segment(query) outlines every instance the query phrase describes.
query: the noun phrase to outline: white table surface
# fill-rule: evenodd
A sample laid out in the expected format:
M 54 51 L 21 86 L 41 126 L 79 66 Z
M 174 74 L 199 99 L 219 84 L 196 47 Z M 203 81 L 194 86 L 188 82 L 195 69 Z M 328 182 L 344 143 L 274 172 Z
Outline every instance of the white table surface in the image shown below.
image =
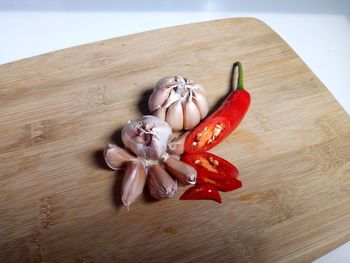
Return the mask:
M 142 1 L 134 0 L 121 1 L 117 0 L 53 0 L 49 1 L 39 0 L 0 0 L 0 64 L 6 63 L 44 53 L 78 45 L 143 31 L 177 25 L 223 18 L 240 17 L 254 17 L 263 21 L 278 33 L 297 53 L 327 87 L 346 111 L 350 113 L 350 1 L 344 0 L 309 0 L 279 1 L 267 0 L 263 1 L 255 0 L 246 1 L 212 0 L 170 0 L 164 1 L 146 0 Z M 329 262 L 346 263 L 350 262 L 350 241 L 332 252 L 317 260 L 318 263 Z

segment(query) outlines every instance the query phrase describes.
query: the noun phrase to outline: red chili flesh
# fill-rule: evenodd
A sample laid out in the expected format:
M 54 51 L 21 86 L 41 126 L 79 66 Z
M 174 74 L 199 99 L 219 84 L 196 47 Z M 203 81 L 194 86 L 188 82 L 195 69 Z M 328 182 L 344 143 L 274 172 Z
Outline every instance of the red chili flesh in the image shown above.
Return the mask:
M 217 189 L 213 186 L 209 184 L 203 184 L 201 185 L 196 185 L 186 190 L 182 196 L 179 198 L 182 200 L 203 200 L 201 199 L 213 200 L 219 203 L 221 203 L 221 197 Z
M 250 94 L 243 88 L 243 74 L 242 67 L 240 62 L 234 63 L 232 72 L 234 73 L 236 66 L 238 69 L 238 83 L 236 87 L 232 87 L 234 90 L 226 99 L 219 109 L 209 116 L 190 133 L 185 142 L 185 152 L 189 153 L 204 152 L 214 147 L 230 134 L 240 123 L 244 117 L 249 107 L 251 99 Z
M 181 160 L 187 163 L 196 169 L 197 173 L 197 185 L 208 184 L 214 186 L 217 190 L 227 192 L 242 187 L 241 181 L 237 179 L 239 173 L 237 168 L 233 165 L 227 161 L 211 153 L 205 152 L 195 153 L 192 154 L 186 153 L 181 156 Z

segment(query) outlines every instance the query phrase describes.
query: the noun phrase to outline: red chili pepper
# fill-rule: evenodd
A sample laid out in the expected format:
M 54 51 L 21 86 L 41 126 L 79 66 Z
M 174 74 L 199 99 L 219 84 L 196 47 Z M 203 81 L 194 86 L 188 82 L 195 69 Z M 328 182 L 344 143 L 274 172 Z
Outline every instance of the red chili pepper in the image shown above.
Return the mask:
M 215 187 L 209 184 L 204 184 L 202 185 L 196 185 L 186 190 L 184 193 L 180 198 L 182 200 L 197 200 L 204 199 L 213 200 L 219 203 L 221 203 L 221 197 L 219 193 Z
M 239 173 L 237 168 L 233 165 L 227 161 L 211 153 L 205 152 L 200 153 L 196 153 L 190 154 L 186 153 L 181 156 L 181 160 L 189 164 L 195 168 L 197 172 L 197 180 L 196 184 L 200 185 L 205 184 L 209 184 L 215 186 L 216 190 L 227 192 L 242 187 L 241 181 L 237 179 Z
M 237 127 L 244 117 L 249 107 L 251 98 L 249 93 L 243 88 L 243 74 L 242 67 L 240 62 L 235 62 L 233 66 L 231 86 L 233 91 L 226 99 L 219 109 L 209 116 L 190 133 L 185 142 L 185 152 L 192 153 L 207 151 L 215 146 L 225 138 Z M 234 78 L 237 67 L 238 69 L 238 79 L 236 87 L 234 87 Z

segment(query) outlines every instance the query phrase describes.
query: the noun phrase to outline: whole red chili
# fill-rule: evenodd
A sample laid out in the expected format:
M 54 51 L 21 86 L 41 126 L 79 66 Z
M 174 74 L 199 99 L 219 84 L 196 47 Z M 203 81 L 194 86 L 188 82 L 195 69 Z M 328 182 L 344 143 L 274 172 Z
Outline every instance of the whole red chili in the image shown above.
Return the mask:
M 203 184 L 209 184 L 215 187 L 217 190 L 226 192 L 227 191 L 231 191 L 242 187 L 241 181 L 237 179 L 239 173 L 237 168 L 233 165 L 227 161 L 211 153 L 205 152 L 195 153 L 192 154 L 186 153 L 181 156 L 181 160 L 187 163 L 196 169 L 197 173 L 197 180 L 196 184 L 200 185 Z
M 202 184 L 200 185 L 196 185 L 186 190 L 182 196 L 179 198 L 182 200 L 203 200 L 201 199 L 213 200 L 219 203 L 221 203 L 221 197 L 217 189 L 213 186 L 209 184 Z
M 208 117 L 190 133 L 185 142 L 185 152 L 192 153 L 207 151 L 215 146 L 225 138 L 237 127 L 244 117 L 249 107 L 251 98 L 249 93 L 244 89 L 243 82 L 243 72 L 241 62 L 236 62 L 233 64 L 232 75 L 232 81 L 238 68 L 238 78 L 236 87 L 233 80 L 230 88 L 233 90 L 221 106 L 221 107 Z

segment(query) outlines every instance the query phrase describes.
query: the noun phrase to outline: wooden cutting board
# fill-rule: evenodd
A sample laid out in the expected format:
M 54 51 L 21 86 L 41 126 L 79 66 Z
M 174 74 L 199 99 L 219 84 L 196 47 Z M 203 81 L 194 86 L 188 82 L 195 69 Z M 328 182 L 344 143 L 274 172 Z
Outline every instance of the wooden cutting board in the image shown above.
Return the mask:
M 216 262 L 308 262 L 328 252 L 350 239 L 350 119 L 325 87 L 287 44 L 265 24 L 255 19 L 239 18 L 200 23 L 158 30 L 89 44 L 39 56 L 0 66 L 0 252 L 1 262 Z M 109 142 L 120 142 L 120 130 L 127 121 L 147 113 L 147 99 L 156 81 L 166 75 L 179 74 L 198 81 L 206 87 L 210 104 L 214 105 L 227 93 L 232 63 L 238 59 L 244 65 L 246 89 L 252 94 L 252 105 L 244 121 L 234 133 L 212 151 L 234 163 L 238 168 L 244 185 L 242 189 L 222 194 L 223 204 L 218 204 L 212 201 L 178 201 L 184 189 L 180 189 L 175 198 L 158 202 L 153 200 L 146 194 L 133 203 L 129 211 L 120 205 L 120 187 L 122 176 L 106 168 L 101 155 L 104 145 Z

